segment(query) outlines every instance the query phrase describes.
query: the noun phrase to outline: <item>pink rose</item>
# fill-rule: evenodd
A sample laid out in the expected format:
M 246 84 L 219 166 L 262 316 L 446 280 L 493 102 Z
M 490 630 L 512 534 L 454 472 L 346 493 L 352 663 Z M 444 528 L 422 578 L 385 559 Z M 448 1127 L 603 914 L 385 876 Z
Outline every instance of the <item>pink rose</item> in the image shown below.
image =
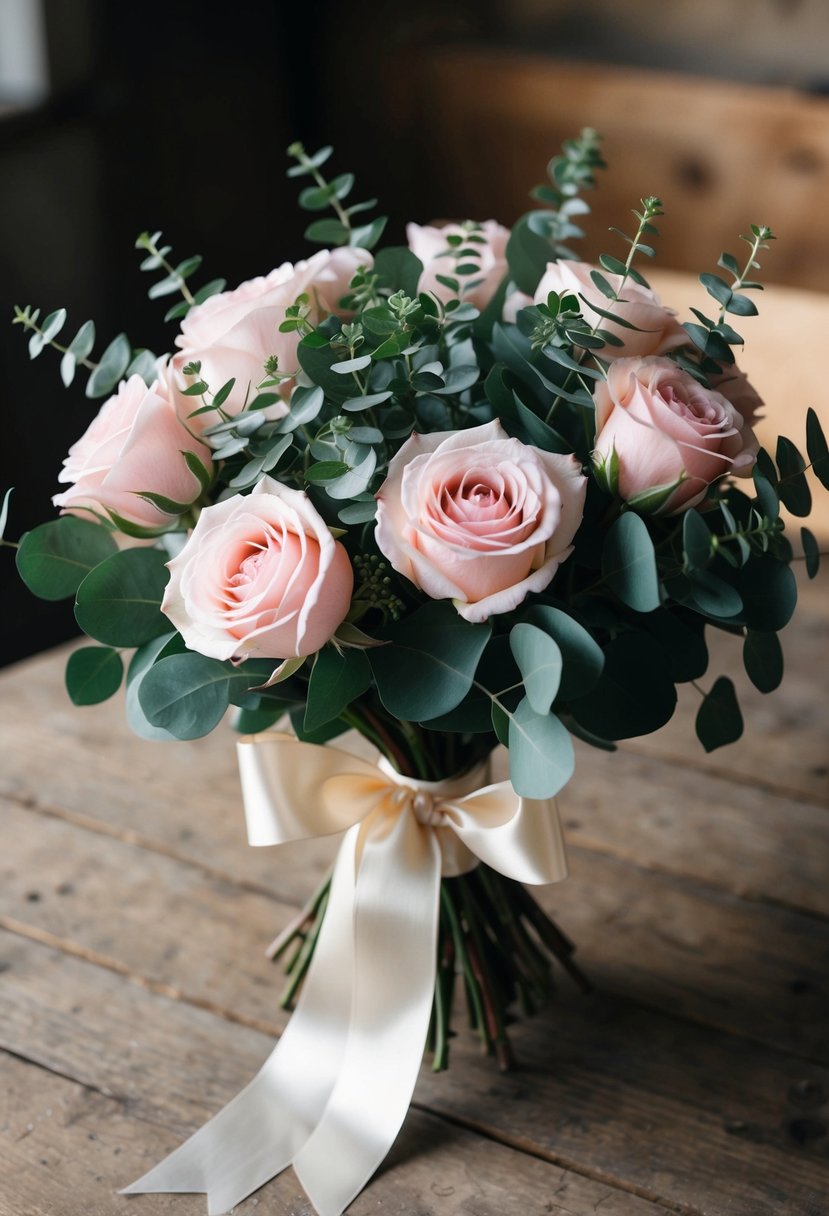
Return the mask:
M 193 360 L 201 363 L 200 377 L 215 394 L 232 376 L 237 381 L 222 408 L 231 416 L 240 411 L 246 401 L 255 397 L 257 385 L 266 377 L 265 364 L 271 355 L 278 358 L 280 372 L 293 373 L 298 369 L 297 350 L 299 339 L 297 332 L 279 333 L 287 309 L 301 294 L 308 294 L 310 309 L 309 319 L 314 325 L 326 314 L 339 311 L 340 301 L 359 265 L 373 266 L 372 255 L 365 250 L 347 247 L 331 251 L 321 251 L 305 262 L 285 263 L 265 276 L 246 281 L 234 290 L 220 293 L 191 308 L 184 320 L 175 344 L 181 349 L 173 361 L 173 370 L 179 382 L 184 383 L 183 368 Z M 287 405 L 280 402 L 270 408 L 269 417 L 282 417 L 287 411 Z M 202 403 L 188 397 L 181 400 L 189 413 Z M 219 420 L 208 414 L 200 417 L 204 419 Z
M 549 264 L 537 287 L 534 299 L 535 303 L 545 302 L 550 291 L 560 294 L 572 294 L 579 298 L 583 314 L 588 322 L 616 336 L 623 342 L 622 346 L 606 345 L 598 352 L 601 358 L 607 361 L 625 357 L 659 355 L 689 343 L 689 337 L 677 320 L 675 314 L 662 306 L 655 292 L 629 279 L 625 282 L 620 300 L 614 303 L 607 299 L 593 283 L 589 274 L 594 268 L 587 263 L 563 259 Z M 593 306 L 613 314 L 638 328 L 632 330 L 607 319 L 593 310 Z M 621 276 L 603 270 L 599 271 L 616 291 L 620 287 Z
M 765 404 L 744 373 L 734 365 L 726 365 L 719 376 L 709 376 L 709 382 L 712 388 L 723 395 L 735 408 L 747 424 L 752 425 L 760 418 L 759 412 Z
M 452 598 L 460 615 L 473 623 L 516 608 L 530 592 L 540 592 L 550 583 L 560 563 L 572 552 L 571 543 L 582 519 L 586 482 L 576 457 L 545 452 L 508 437 L 498 421 L 462 431 L 410 436 L 390 463 L 387 478 L 378 494 L 376 542 L 395 569 L 434 599 Z
M 348 555 L 305 494 L 264 476 L 249 495 L 237 495 L 205 508 L 181 553 L 167 564 L 171 574 L 161 608 L 180 632 L 190 650 L 221 660 L 254 656 L 282 659 L 313 654 L 331 638 L 349 610 L 354 577 Z
M 407 224 L 407 238 L 410 250 L 420 259 L 424 268 L 418 283 L 418 292 L 431 292 L 444 303 L 455 297 L 456 293 L 438 281 L 437 276 L 457 278 L 463 289 L 464 280 L 479 284 L 466 292 L 462 298 L 482 310 L 491 299 L 507 272 L 506 246 L 511 232 L 493 220 L 489 220 L 480 225 L 480 235 L 484 237 L 486 243 L 468 242 L 468 229 L 458 224 L 448 224 L 444 227 L 422 226 L 412 223 Z M 454 256 L 455 251 L 447 240 L 449 236 L 462 238 L 465 244 L 454 247 L 477 250 L 476 258 L 466 256 L 459 260 L 462 266 L 478 262 L 481 272 L 459 277 L 454 271 L 458 263 Z
M 72 483 L 69 489 L 53 497 L 53 503 L 65 512 L 103 514 L 112 511 L 134 524 L 151 529 L 169 523 L 172 517 L 139 495 L 146 491 L 189 505 L 200 495 L 200 483 L 187 466 L 183 453 L 192 452 L 210 472 L 212 465 L 210 451 L 189 433 L 176 411 L 163 374 L 149 389 L 138 374 L 121 383 L 115 395 L 106 401 L 82 437 L 70 449 L 58 480 Z
M 726 474 L 749 475 L 759 449 L 755 435 L 736 409 L 720 392 L 706 389 L 668 358 L 618 359 L 608 367 L 607 381 L 599 382 L 594 393 L 597 432 L 593 459 L 609 471 L 613 452 L 618 463 L 618 492 L 625 502 L 656 488 L 665 488 L 665 498 L 654 508 L 662 515 L 690 508 L 704 498 L 708 485 Z

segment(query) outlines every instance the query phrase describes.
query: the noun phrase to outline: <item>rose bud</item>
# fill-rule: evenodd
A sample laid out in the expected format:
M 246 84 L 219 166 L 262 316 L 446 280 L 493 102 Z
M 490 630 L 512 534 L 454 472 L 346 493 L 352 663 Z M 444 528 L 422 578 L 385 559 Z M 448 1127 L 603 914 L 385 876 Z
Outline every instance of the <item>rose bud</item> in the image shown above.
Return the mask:
M 668 358 L 618 359 L 609 366 L 606 381 L 599 381 L 594 392 L 597 430 L 594 455 L 600 479 L 625 501 L 653 513 L 670 514 L 690 507 L 704 499 L 709 484 L 727 474 L 749 476 L 758 450 L 756 436 L 735 407 L 718 391 L 707 389 Z

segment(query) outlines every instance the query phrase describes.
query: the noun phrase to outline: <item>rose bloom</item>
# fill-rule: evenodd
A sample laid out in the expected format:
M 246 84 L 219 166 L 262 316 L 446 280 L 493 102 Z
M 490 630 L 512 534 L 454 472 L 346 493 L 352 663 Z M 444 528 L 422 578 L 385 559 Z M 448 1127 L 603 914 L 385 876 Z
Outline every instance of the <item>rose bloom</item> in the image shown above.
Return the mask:
M 161 607 L 191 650 L 221 660 L 254 656 L 282 659 L 313 654 L 330 639 L 349 611 L 354 576 L 346 549 L 333 536 L 307 496 L 264 475 L 250 495 L 237 495 L 205 508 L 184 548 L 168 565 L 170 576 Z
M 374 265 L 370 252 L 355 248 L 340 248 L 331 252 L 322 250 L 305 262 L 285 263 L 265 276 L 249 280 L 232 291 L 220 293 L 189 309 L 175 343 L 180 349 L 172 364 L 178 382 L 184 383 L 183 368 L 193 360 L 201 363 L 200 377 L 215 394 L 232 376 L 237 381 L 222 408 L 231 416 L 241 411 L 246 400 L 256 396 L 256 386 L 266 377 L 265 363 L 272 355 L 277 357 L 280 371 L 290 373 L 297 370 L 298 332 L 279 333 L 287 309 L 301 294 L 308 294 L 310 309 L 309 320 L 315 324 L 329 313 L 341 311 L 338 305 L 358 267 Z M 269 408 L 268 417 L 282 417 L 289 406 L 280 402 Z M 193 398 L 182 398 L 188 412 L 202 404 Z M 219 418 L 209 414 L 200 416 L 203 426 Z
M 53 497 L 53 503 L 64 511 L 78 514 L 115 512 L 133 524 L 152 529 L 170 522 L 171 516 L 138 495 L 145 490 L 188 505 L 200 494 L 200 483 L 185 462 L 183 451 L 194 453 L 210 472 L 212 468 L 210 450 L 192 436 L 180 419 L 163 375 L 149 389 L 138 374 L 121 383 L 115 395 L 107 400 L 82 437 L 70 449 L 58 480 L 71 483 L 70 488 Z
M 550 583 L 560 563 L 572 552 L 572 541 L 582 519 L 586 483 L 577 458 L 539 450 L 507 436 L 498 420 L 463 431 L 410 436 L 390 463 L 387 478 L 378 494 L 376 542 L 395 569 L 434 599 L 451 598 L 461 616 L 475 623 L 516 608 L 530 592 L 540 592 Z
M 652 290 L 629 279 L 625 282 L 620 301 L 610 302 L 593 283 L 589 273 L 595 268 L 584 262 L 562 259 L 549 264 L 537 287 L 534 298 L 535 303 L 545 302 L 549 293 L 572 294 L 580 298 L 582 313 L 589 322 L 619 338 L 624 345 L 618 346 L 607 344 L 598 352 L 602 359 L 609 361 L 625 357 L 660 355 L 690 342 L 688 335 L 677 320 L 675 314 L 662 306 L 658 297 Z M 592 311 L 593 305 L 615 315 L 637 327 L 631 330 Z M 616 291 L 619 287 L 621 276 L 603 270 L 599 271 Z
M 664 487 L 667 495 L 657 507 L 659 514 L 672 513 L 689 508 L 703 499 L 709 484 L 725 474 L 749 475 L 759 449 L 755 435 L 733 404 L 716 390 L 706 389 L 668 358 L 620 359 L 609 365 L 607 380 L 598 383 L 594 392 L 597 432 L 593 459 L 608 465 L 614 449 L 618 462 L 618 493 L 626 502 L 652 489 Z
M 480 225 L 480 235 L 486 239 L 486 244 L 466 243 L 469 233 L 462 225 L 448 224 L 442 227 L 425 226 L 409 223 L 406 230 L 409 248 L 422 262 L 424 268 L 418 283 L 418 292 L 430 292 L 445 304 L 457 294 L 438 281 L 437 276 L 456 277 L 462 288 L 464 281 L 477 282 L 478 286 L 464 293 L 464 299 L 480 309 L 485 307 L 496 291 L 507 272 L 506 247 L 510 231 L 492 219 Z M 480 273 L 457 277 L 454 269 L 457 264 L 452 247 L 447 242 L 448 236 L 461 236 L 465 244 L 456 248 L 475 248 L 478 252 L 478 258 L 463 257 L 460 264 L 471 264 L 473 260 L 479 263 Z

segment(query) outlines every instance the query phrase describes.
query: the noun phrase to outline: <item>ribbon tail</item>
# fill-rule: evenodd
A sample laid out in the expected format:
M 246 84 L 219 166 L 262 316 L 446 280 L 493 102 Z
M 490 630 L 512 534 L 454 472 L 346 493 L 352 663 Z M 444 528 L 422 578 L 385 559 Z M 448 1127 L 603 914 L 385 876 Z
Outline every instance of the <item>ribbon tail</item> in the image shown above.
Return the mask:
M 352 917 L 359 826 L 346 833 L 336 861 L 325 918 L 297 1008 L 273 1052 L 253 1080 L 212 1119 L 151 1171 L 120 1193 L 181 1192 L 208 1194 L 208 1216 L 222 1215 L 288 1166 L 321 1117 L 336 1081 L 349 1034 L 353 957 Z
M 360 862 L 354 919 L 354 986 L 351 1025 L 338 1079 L 317 1127 L 294 1158 L 294 1167 L 319 1216 L 339 1216 L 368 1182 L 389 1151 L 407 1114 L 422 1060 L 434 996 L 440 881 L 440 852 L 432 830 L 424 830 L 409 810 L 367 833 Z

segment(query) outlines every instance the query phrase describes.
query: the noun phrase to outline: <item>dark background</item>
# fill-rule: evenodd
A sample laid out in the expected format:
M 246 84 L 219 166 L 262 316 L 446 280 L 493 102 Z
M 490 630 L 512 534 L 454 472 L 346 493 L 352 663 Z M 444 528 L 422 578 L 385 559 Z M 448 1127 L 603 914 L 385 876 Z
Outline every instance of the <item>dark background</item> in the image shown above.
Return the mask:
M 0 105 L 0 387 L 4 420 L 0 437 L 0 492 L 15 485 L 7 534 L 11 540 L 50 517 L 61 460 L 99 406 L 83 397 L 83 379 L 67 393 L 61 384 L 53 351 L 30 364 L 22 331 L 7 324 L 15 303 L 68 310 L 67 335 L 91 316 L 98 330 L 97 352 L 120 330 L 159 353 L 171 348 L 173 333 L 162 321 L 166 301 L 148 302 L 133 240 L 144 229 L 161 229 L 178 257 L 204 254 L 204 278 L 225 277 L 229 286 L 311 252 L 301 235 L 307 219 L 296 207 L 297 184 L 285 178 L 287 144 L 298 137 L 310 149 L 333 142 L 335 170 L 357 172 L 356 197 L 377 196 L 391 220 L 386 239 L 403 241 L 405 221 L 469 214 L 512 222 L 528 189 L 543 176 L 544 158 L 556 151 L 555 114 L 562 99 L 553 95 L 535 107 L 540 126 L 533 147 L 505 120 L 496 130 L 484 120 L 456 128 L 429 71 L 433 48 L 529 49 L 562 62 L 583 57 L 823 91 L 829 78 L 825 39 L 817 40 L 822 0 L 695 0 L 666 6 L 659 0 L 635 0 L 626 7 L 588 0 L 578 8 L 561 0 L 453 0 L 452 5 L 422 0 L 413 11 L 383 0 L 355 5 L 244 0 L 212 4 L 207 0 L 147 0 L 127 5 L 105 0 L 44 0 L 49 86 L 47 98 L 33 105 Z M 46 604 L 29 595 L 15 574 L 12 549 L 0 550 L 3 613 L 0 665 L 75 634 L 70 604 Z M 679 194 L 706 188 L 705 166 L 686 156 L 672 167 Z M 792 169 L 805 181 L 826 170 L 829 156 L 808 147 Z M 487 100 L 488 77 L 472 65 L 459 87 L 469 100 Z M 595 120 L 589 112 L 564 133 Z M 509 203 L 503 202 L 505 181 L 513 183 Z M 808 249 L 800 264 L 814 265 Z

